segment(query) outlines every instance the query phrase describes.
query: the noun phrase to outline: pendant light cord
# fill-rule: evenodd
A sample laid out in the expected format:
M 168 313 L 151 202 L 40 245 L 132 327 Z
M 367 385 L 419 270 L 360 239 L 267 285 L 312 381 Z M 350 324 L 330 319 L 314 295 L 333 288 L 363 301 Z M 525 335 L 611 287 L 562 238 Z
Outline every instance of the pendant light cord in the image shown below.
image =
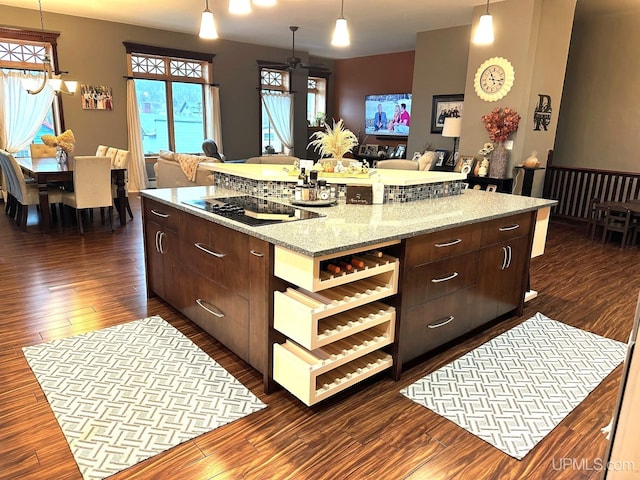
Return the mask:
M 344 6 L 344 0 L 341 0 L 341 14 L 340 18 L 344 18 L 344 12 L 343 14 Z
M 489 1 L 491 0 L 487 0 L 486 10 L 486 14 L 489 15 Z

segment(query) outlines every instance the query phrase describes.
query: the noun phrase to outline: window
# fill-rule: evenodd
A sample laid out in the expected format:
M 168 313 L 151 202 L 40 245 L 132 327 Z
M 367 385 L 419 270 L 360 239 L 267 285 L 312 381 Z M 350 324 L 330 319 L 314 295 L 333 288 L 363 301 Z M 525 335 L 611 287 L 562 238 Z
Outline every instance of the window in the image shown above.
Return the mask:
M 57 70 L 57 56 L 56 45 L 58 34 L 46 33 L 24 30 L 17 30 L 0 28 L 0 68 L 5 72 L 16 70 L 27 73 L 37 73 L 43 71 L 43 60 L 46 53 L 51 57 L 53 71 Z M 44 120 L 40 129 L 32 141 L 34 143 L 42 143 L 41 136 L 47 134 L 59 134 L 63 129 L 63 123 L 60 116 L 59 100 L 55 99 L 49 112 Z M 29 148 L 15 153 L 16 157 L 30 156 Z
M 182 153 L 198 153 L 202 151 L 202 142 L 206 137 L 205 90 L 211 82 L 212 61 L 203 59 L 203 54 L 168 50 L 166 55 L 154 47 L 134 46 L 128 54 L 130 74 L 134 79 L 143 140 L 143 148 L 145 155 L 156 155 L 162 150 L 169 150 Z M 184 58 L 175 55 L 193 56 L 198 58 Z
M 315 77 L 310 76 L 308 80 L 307 107 L 307 118 L 308 124 L 314 126 L 325 119 L 327 109 L 326 108 L 326 100 L 327 78 Z
M 260 104 L 262 121 L 261 134 L 261 151 L 267 153 L 284 153 L 284 149 L 282 144 L 275 133 L 274 127 L 269 118 L 262 102 Z M 260 70 L 261 80 L 261 90 L 264 92 L 289 92 L 289 73 L 286 71 L 263 68 Z

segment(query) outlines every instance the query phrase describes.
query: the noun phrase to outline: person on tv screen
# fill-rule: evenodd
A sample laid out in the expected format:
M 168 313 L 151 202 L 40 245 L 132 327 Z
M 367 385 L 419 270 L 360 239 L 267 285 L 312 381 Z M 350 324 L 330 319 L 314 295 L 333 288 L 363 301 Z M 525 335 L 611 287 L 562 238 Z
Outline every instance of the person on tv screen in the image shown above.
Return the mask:
M 401 102 L 399 109 L 399 117 L 398 124 L 394 127 L 394 131 L 401 133 L 405 133 L 405 134 L 409 132 L 410 120 L 410 115 L 406 108 L 406 104 Z
M 377 111 L 374 117 L 374 131 L 377 131 L 385 128 L 387 124 L 387 119 L 386 114 L 383 110 L 383 106 L 382 104 L 378 104 Z
M 392 118 L 389 122 L 386 128 L 390 131 L 394 131 L 395 127 L 399 125 L 401 112 L 400 111 L 400 107 L 397 103 L 394 106 L 394 114 Z

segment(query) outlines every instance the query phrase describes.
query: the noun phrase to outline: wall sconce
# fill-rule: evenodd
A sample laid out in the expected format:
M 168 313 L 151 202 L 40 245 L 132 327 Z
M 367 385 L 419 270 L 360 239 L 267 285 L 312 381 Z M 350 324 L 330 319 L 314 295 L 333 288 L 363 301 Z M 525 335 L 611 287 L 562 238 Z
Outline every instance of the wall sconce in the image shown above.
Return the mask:
M 217 30 L 215 24 L 214 17 L 213 13 L 209 9 L 208 4 L 208 0 L 206 0 L 205 10 L 202 12 L 200 29 L 199 33 L 199 37 L 205 39 L 217 39 L 218 35 Z
M 492 21 L 492 17 L 489 12 L 489 0 L 487 0 L 486 12 L 487 13 L 481 16 L 473 39 L 473 43 L 479 45 L 488 45 L 494 43 L 494 34 Z
M 344 7 L 344 0 L 341 0 L 341 10 L 340 17 L 336 21 L 335 29 L 334 30 L 331 45 L 338 47 L 345 47 L 350 45 L 350 38 L 347 21 L 344 17 L 343 11 Z

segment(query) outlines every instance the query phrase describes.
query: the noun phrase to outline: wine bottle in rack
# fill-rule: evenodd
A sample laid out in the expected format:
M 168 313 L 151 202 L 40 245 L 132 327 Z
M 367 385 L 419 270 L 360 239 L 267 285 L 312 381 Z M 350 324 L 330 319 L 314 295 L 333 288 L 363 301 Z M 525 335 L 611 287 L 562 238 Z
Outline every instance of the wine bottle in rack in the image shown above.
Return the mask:
M 338 258 L 338 265 L 347 273 L 352 271 L 353 269 L 353 265 L 344 259 L 340 258 L 339 260 Z
M 382 258 L 383 254 L 383 252 L 379 250 L 369 250 L 371 251 L 364 252 L 364 255 L 380 258 Z
M 325 270 L 331 274 L 337 274 L 341 272 L 341 270 L 340 266 L 336 263 L 332 261 L 327 261 L 329 262 L 325 262 L 321 263 L 321 270 Z

